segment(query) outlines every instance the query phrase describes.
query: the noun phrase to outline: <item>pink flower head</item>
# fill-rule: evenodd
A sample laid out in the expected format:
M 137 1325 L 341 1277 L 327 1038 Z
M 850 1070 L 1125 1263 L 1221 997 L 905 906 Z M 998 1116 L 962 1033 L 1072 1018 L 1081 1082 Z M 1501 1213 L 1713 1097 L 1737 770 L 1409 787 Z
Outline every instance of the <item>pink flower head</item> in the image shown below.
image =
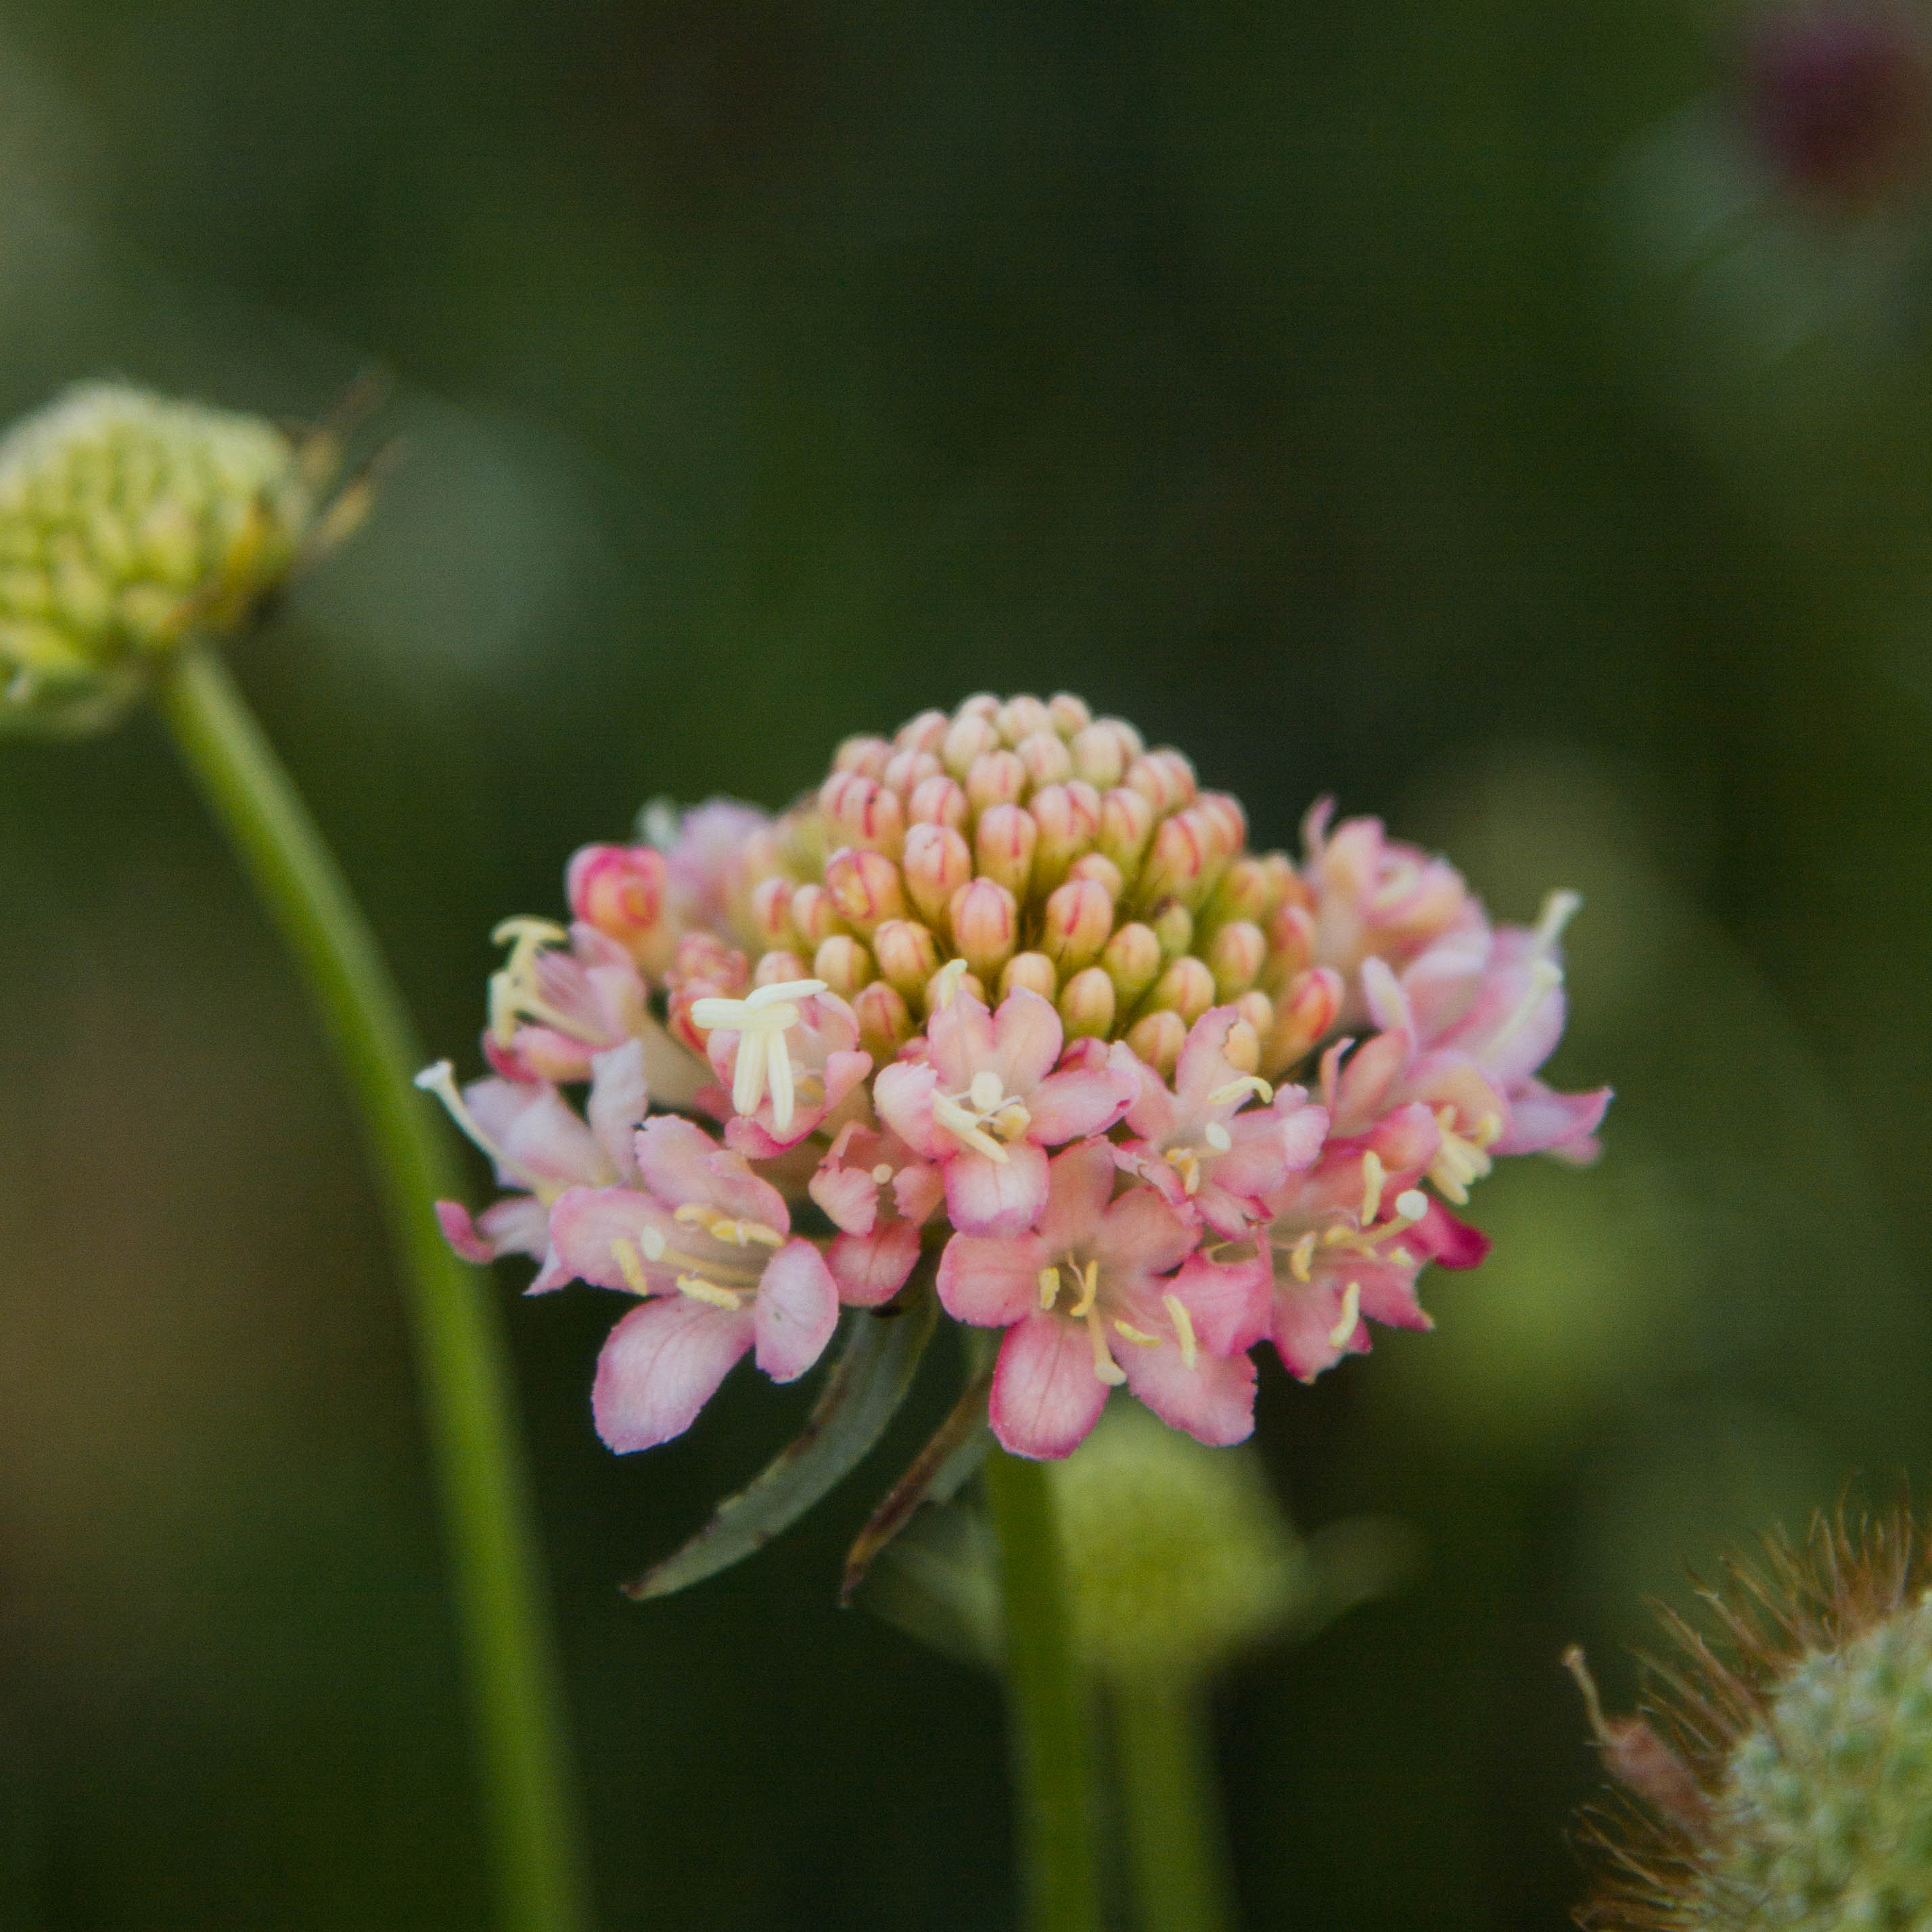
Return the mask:
M 670 958 L 675 934 L 664 916 L 668 866 L 664 854 L 647 845 L 588 844 L 579 849 L 569 860 L 566 874 L 566 896 L 574 920 L 594 928 L 623 946 L 640 970 L 661 974 Z
M 682 1432 L 741 1356 L 754 1348 L 757 1364 L 776 1382 L 793 1381 L 817 1361 L 837 1324 L 838 1291 L 823 1257 L 812 1242 L 790 1235 L 789 1211 L 778 1192 L 686 1120 L 659 1115 L 638 1131 L 635 1151 L 641 1190 L 612 1186 L 576 1187 L 562 1195 L 551 1212 L 552 1234 L 562 1265 L 586 1282 L 644 1298 L 613 1330 L 600 1356 L 592 1394 L 593 1414 L 602 1440 L 619 1452 L 648 1448 Z
M 689 1009 L 690 1023 L 705 1033 L 712 1069 L 729 1088 L 727 1142 L 750 1160 L 770 1160 L 814 1132 L 843 1104 L 872 1068 L 871 1055 L 857 1048 L 858 1028 L 851 1009 L 818 980 L 803 980 L 760 986 L 741 1000 L 710 997 L 696 1000 Z M 718 1092 L 700 1096 L 718 1107 L 726 1096 Z
M 1096 1054 L 1092 1042 L 1078 1042 L 1061 1071 L 1052 1071 L 1061 1055 L 1064 1028 L 1053 1005 L 1034 992 L 1016 988 L 994 1014 L 970 994 L 958 989 L 928 1019 L 926 1058 L 902 1059 L 882 1070 L 873 1085 L 878 1112 L 920 1156 L 942 1165 L 949 1214 L 956 1229 L 978 1235 L 1016 1235 L 1035 1223 L 1048 1198 L 1046 1148 L 1104 1132 L 1121 1118 L 1139 1090 L 1132 1054 L 1122 1044 Z
M 1356 1024 L 1363 1012 L 1358 979 L 1363 962 L 1372 956 L 1402 964 L 1450 932 L 1481 917 L 1462 877 L 1447 861 L 1388 838 L 1379 819 L 1346 819 L 1330 830 L 1334 800 L 1320 800 L 1304 820 L 1305 874 L 1313 896 L 1313 962 L 1340 970 L 1347 988 L 1340 1019 L 1342 1024 Z
M 906 1281 L 920 1252 L 920 1227 L 942 1204 L 944 1182 L 937 1166 L 919 1158 L 897 1134 L 853 1122 L 843 1126 L 808 1185 L 811 1198 L 841 1230 L 829 1246 L 827 1262 L 848 1305 L 875 1306 L 890 1300 Z
M 1236 1007 L 1210 1009 L 1190 1029 L 1177 1065 L 1172 1090 L 1144 1063 L 1134 1063 L 1140 1090 L 1124 1119 L 1136 1138 L 1117 1148 L 1114 1157 L 1123 1170 L 1148 1181 L 1186 1220 L 1205 1224 L 1228 1240 L 1240 1240 L 1268 1215 L 1262 1202 L 1317 1158 L 1330 1124 L 1324 1109 L 1308 1104 L 1305 1090 L 1292 1086 L 1276 1090 L 1227 1058 L 1228 1037 L 1240 1020 Z
M 1486 1250 L 1487 1241 L 1423 1193 L 1416 1184 L 1438 1153 L 1441 1130 L 1427 1106 L 1418 1102 L 1396 1108 L 1359 1139 L 1330 1143 L 1312 1169 L 1295 1178 L 1269 1203 L 1274 1218 L 1265 1238 L 1274 1263 L 1271 1338 L 1290 1372 L 1307 1382 L 1348 1352 L 1366 1353 L 1370 1345 L 1365 1316 L 1389 1325 L 1425 1330 L 1433 1324 L 1415 1299 L 1415 1277 L 1430 1259 L 1441 1259 L 1448 1267 L 1473 1267 Z
M 668 871 L 667 892 L 672 910 L 682 929 L 728 932 L 736 922 L 745 888 L 741 862 L 748 843 L 771 826 L 768 814 L 756 807 L 720 796 L 684 812 L 664 848 Z
M 491 1159 L 500 1184 L 513 1190 L 472 1221 L 466 1208 L 452 1201 L 436 1203 L 438 1221 L 450 1245 L 467 1260 L 484 1263 L 506 1253 L 526 1254 L 544 1264 L 528 1292 L 541 1292 L 559 1287 L 572 1277 L 551 1244 L 549 1209 L 572 1186 L 600 1186 L 636 1179 L 632 1137 L 649 1106 L 642 1044 L 632 1040 L 594 1057 L 586 1118 L 579 1117 L 550 1083 L 494 1078 L 472 1083 L 458 1093 L 448 1062 L 440 1062 L 418 1076 L 416 1084 L 440 1098 L 460 1127 Z
M 1154 1189 L 1136 1186 L 1112 1199 L 1117 1170 L 1108 1144 L 1089 1141 L 1064 1151 L 1049 1162 L 1048 1194 L 1036 1228 L 1016 1235 L 955 1234 L 942 1255 L 938 1284 L 942 1304 L 956 1318 L 982 1326 L 1006 1326 L 992 1389 L 988 1418 L 1000 1444 L 1015 1454 L 1038 1458 L 1068 1455 L 1096 1422 L 1111 1388 L 1123 1383 L 1165 1420 L 1212 1444 L 1240 1442 L 1252 1432 L 1255 1372 L 1244 1352 L 1265 1331 L 1268 1269 L 1264 1260 L 1224 1266 L 1194 1252 L 1199 1235 Z

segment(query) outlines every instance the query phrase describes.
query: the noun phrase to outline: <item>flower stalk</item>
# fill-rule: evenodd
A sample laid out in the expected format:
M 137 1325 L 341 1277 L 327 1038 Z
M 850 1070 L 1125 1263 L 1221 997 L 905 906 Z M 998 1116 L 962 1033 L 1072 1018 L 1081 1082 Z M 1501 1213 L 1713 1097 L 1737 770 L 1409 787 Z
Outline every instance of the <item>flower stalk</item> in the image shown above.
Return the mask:
M 1234 1924 L 1226 1844 L 1208 1732 L 1206 1687 L 1189 1672 L 1139 1673 L 1113 1685 L 1111 1699 L 1117 1767 L 1138 1932 L 1231 1932 Z
M 1087 1688 L 1075 1662 L 1066 1574 L 1048 1472 L 1043 1466 L 994 1448 L 988 1456 L 984 1478 L 999 1550 L 1011 1757 L 1017 1807 L 1021 1870 L 1027 1932 L 1098 1932 L 1100 1922 L 1094 1850 L 1094 1761 Z
M 486 1289 L 442 1241 L 433 1204 L 460 1186 L 445 1130 L 410 1083 L 424 1058 L 399 994 L 340 870 L 219 656 L 192 646 L 172 657 L 155 687 L 159 707 L 182 758 L 293 954 L 322 1018 L 356 1105 L 388 1227 L 404 1268 L 481 1753 L 486 1828 L 496 1870 L 497 1920 L 506 1932 L 579 1932 L 590 1922 L 565 1745 L 560 1684 L 541 1592 L 542 1557 L 522 1472 L 520 1436 L 506 1353 Z

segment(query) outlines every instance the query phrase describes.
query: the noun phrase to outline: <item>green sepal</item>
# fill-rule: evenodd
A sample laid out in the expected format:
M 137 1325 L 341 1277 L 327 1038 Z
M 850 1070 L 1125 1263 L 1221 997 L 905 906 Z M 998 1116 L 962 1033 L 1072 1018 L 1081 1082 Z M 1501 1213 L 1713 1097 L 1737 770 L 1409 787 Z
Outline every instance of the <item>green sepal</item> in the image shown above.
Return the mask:
M 800 1434 L 748 1486 L 720 1504 L 710 1522 L 677 1551 L 623 1586 L 626 1594 L 638 1601 L 661 1597 L 709 1578 L 757 1552 L 820 1500 L 872 1449 L 908 1393 L 937 1321 L 937 1299 L 926 1280 L 917 1278 L 892 1301 L 879 1310 L 852 1312 L 845 1348 Z

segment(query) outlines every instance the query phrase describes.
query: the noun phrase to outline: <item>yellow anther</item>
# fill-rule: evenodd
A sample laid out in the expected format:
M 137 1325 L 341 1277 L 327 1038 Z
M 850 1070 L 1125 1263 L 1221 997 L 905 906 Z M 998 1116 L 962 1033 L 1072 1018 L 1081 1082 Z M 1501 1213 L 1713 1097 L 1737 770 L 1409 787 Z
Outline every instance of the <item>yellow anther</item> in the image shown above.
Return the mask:
M 511 944 L 513 947 L 512 958 L 532 952 L 542 945 L 568 943 L 568 931 L 553 922 L 530 916 L 514 916 L 500 921 L 490 934 L 490 943 L 496 945 Z
M 1174 1324 L 1185 1367 L 1191 1370 L 1196 1366 L 1198 1358 L 1198 1346 L 1190 1312 L 1177 1294 L 1170 1291 L 1162 1295 L 1162 1304 Z
M 1024 1138 L 1031 1125 L 1030 1114 L 1020 1102 L 1016 1100 L 1008 1102 L 992 1120 L 993 1130 L 1006 1142 L 1010 1143 Z
M 628 1239 L 618 1238 L 610 1243 L 610 1252 L 616 1262 L 627 1286 L 636 1295 L 647 1296 L 652 1291 L 637 1246 Z
M 826 991 L 826 982 L 802 979 L 760 986 L 741 1000 L 711 996 L 694 1001 L 688 1016 L 693 1025 L 705 1031 L 728 1030 L 739 1034 L 732 1093 L 733 1109 L 742 1116 L 754 1114 L 769 1088 L 774 1127 L 781 1133 L 788 1130 L 794 1116 L 796 1096 L 794 1072 L 784 1036 L 802 1018 L 797 1001 Z
M 1094 1370 L 1096 1378 L 1109 1387 L 1118 1387 L 1126 1382 L 1126 1373 L 1112 1358 L 1098 1310 L 1089 1309 L 1086 1318 L 1092 1348 Z
M 1412 1225 L 1426 1216 L 1429 1210 L 1428 1198 L 1420 1190 L 1411 1188 L 1397 1196 L 1394 1205 L 1396 1214 L 1404 1224 Z
M 1184 1193 L 1191 1197 L 1198 1192 L 1201 1181 L 1198 1156 L 1192 1147 L 1183 1146 L 1169 1150 L 1166 1157 L 1181 1177 Z
M 930 984 L 929 1007 L 934 1012 L 949 1004 L 970 970 L 968 961 L 957 958 L 941 967 Z
M 1055 1304 L 1059 1286 L 1059 1274 L 1057 1267 L 1048 1266 L 1040 1270 L 1037 1281 L 1040 1306 L 1042 1310 L 1051 1310 Z
M 1312 1262 L 1317 1242 L 1317 1234 L 1312 1229 L 1306 1233 L 1296 1242 L 1289 1255 L 1291 1271 L 1298 1281 L 1306 1283 L 1312 1280 Z
M 934 1123 L 951 1134 L 964 1145 L 999 1163 L 1006 1163 L 1010 1158 L 1004 1144 L 985 1130 L 976 1116 L 950 1096 L 936 1094 L 932 1102 Z
M 1221 1123 L 1210 1121 L 1203 1128 L 1203 1138 L 1209 1148 L 1216 1152 L 1225 1153 L 1231 1150 L 1233 1144 L 1232 1135 L 1228 1127 Z
M 742 1247 L 754 1244 L 773 1247 L 782 1246 L 785 1238 L 780 1232 L 756 1221 L 735 1220 L 706 1203 L 685 1203 L 674 1210 L 674 1219 L 682 1224 L 697 1226 L 714 1240 Z
M 871 1169 L 871 1178 L 876 1185 L 884 1185 L 892 1180 L 894 1171 L 889 1163 L 880 1162 Z
M 1124 1320 L 1116 1318 L 1113 1324 L 1115 1331 L 1131 1344 L 1143 1347 L 1158 1347 L 1161 1346 L 1161 1338 L 1133 1326 Z
M 640 1232 L 639 1244 L 646 1258 L 653 1262 L 664 1258 L 668 1246 L 662 1233 L 656 1228 L 647 1226 Z
M 1331 1346 L 1339 1348 L 1345 1347 L 1353 1336 L 1359 1321 L 1360 1292 L 1358 1282 L 1350 1282 L 1345 1290 L 1340 1315 L 1328 1338 Z
M 1070 1312 L 1075 1319 L 1084 1319 L 1093 1310 L 1097 1297 L 1099 1268 L 1098 1261 L 1089 1261 L 1083 1270 L 1070 1262 L 1070 1267 L 1081 1284 L 1078 1300 Z
M 740 1310 L 743 1298 L 740 1292 L 719 1286 L 694 1274 L 680 1274 L 676 1277 L 676 1286 L 680 1292 L 693 1299 L 734 1312 Z
M 1388 1177 L 1379 1156 L 1371 1150 L 1363 1155 L 1362 1172 L 1364 1192 L 1360 1216 L 1361 1225 L 1366 1226 L 1373 1222 L 1379 1213 L 1382 1193 Z
M 1272 1101 L 1274 1090 L 1270 1084 L 1256 1075 L 1243 1075 L 1208 1094 L 1205 1104 L 1212 1108 L 1221 1108 L 1251 1093 L 1264 1105 Z
M 990 1070 L 982 1070 L 973 1076 L 967 1095 L 974 1109 L 982 1115 L 992 1114 L 998 1108 L 1004 1096 L 1004 1088 L 998 1073 Z

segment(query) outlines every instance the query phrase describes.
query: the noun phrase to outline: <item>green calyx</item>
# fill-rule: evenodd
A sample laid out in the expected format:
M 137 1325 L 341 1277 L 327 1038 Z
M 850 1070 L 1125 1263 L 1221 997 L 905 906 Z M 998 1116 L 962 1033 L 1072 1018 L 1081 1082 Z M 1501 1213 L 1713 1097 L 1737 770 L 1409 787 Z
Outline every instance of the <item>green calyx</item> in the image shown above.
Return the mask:
M 328 501 L 339 452 L 331 436 L 296 440 L 260 418 L 160 398 L 127 384 L 106 382 L 78 386 L 0 438 L 0 730 L 78 736 L 110 728 L 145 693 L 156 670 L 185 640 L 229 636 L 304 558 L 341 534 L 354 508 L 346 498 Z
M 1689 1922 L 1712 1932 L 1777 1928 L 1794 1932 L 1847 1932 L 1932 1926 L 1932 1599 L 1922 1598 L 1834 1649 L 1809 1651 L 1775 1685 L 1760 1721 L 1743 1733 L 1729 1755 Z

